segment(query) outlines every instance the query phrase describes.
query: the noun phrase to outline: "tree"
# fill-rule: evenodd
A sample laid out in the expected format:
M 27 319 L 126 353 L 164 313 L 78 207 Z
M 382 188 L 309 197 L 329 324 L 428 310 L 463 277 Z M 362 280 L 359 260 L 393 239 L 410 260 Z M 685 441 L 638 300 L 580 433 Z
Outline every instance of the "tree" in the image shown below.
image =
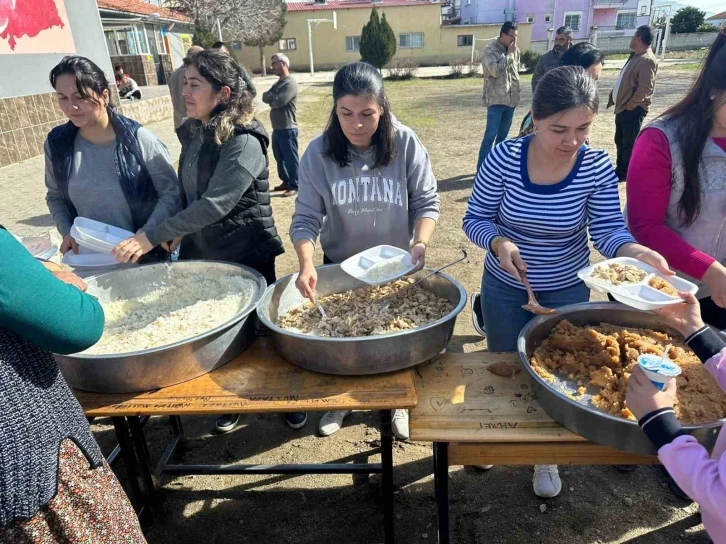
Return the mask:
M 361 32 L 360 43 L 360 53 L 362 61 L 367 62 L 380 69 L 384 67 L 394 56 L 396 52 L 396 40 L 394 32 L 388 23 L 384 14 L 382 19 L 379 17 L 377 8 L 373 7 L 369 20 L 363 28 Z
M 696 32 L 700 26 L 704 23 L 706 14 L 702 11 L 695 7 L 689 6 L 678 10 L 671 20 L 672 30 L 675 33 L 687 33 Z
M 217 40 L 217 36 L 212 29 L 207 26 L 201 19 L 196 19 L 194 27 L 194 34 L 192 39 L 193 45 L 198 45 L 206 49 L 210 48 Z
M 268 46 L 276 45 L 282 37 L 286 23 L 286 15 L 287 9 L 285 0 L 243 0 L 243 9 L 237 11 L 233 16 L 230 22 L 231 26 L 238 29 L 235 34 L 247 46 L 259 48 L 260 60 L 260 68 L 262 76 L 266 76 L 266 66 L 264 48 Z

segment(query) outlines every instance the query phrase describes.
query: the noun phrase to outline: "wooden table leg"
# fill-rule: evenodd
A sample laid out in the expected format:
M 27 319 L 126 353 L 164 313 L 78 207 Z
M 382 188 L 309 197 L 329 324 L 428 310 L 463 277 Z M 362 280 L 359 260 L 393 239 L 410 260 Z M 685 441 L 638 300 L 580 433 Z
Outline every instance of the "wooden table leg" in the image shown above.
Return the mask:
M 381 449 L 382 471 L 382 486 L 384 517 L 384 540 L 386 544 L 393 544 L 395 539 L 395 524 L 394 501 L 393 478 L 393 436 L 391 424 L 391 410 L 380 410 L 381 422 Z
M 438 544 L 449 544 L 450 540 L 449 513 L 448 480 L 448 443 L 444 442 L 435 442 L 433 445 L 434 477 L 436 509 Z

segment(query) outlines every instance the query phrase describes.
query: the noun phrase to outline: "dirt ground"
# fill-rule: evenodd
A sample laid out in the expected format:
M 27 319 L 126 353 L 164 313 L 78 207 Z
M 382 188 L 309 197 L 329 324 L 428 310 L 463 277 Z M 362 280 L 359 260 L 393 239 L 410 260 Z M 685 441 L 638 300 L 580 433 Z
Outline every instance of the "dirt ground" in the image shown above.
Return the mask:
M 539 542 L 543 543 L 616 542 L 661 543 L 681 542 L 704 543 L 709 541 L 698 518 L 696 506 L 671 495 L 660 467 L 642 467 L 626 474 L 611 467 L 560 467 L 564 490 L 559 497 L 545 501 L 532 494 L 532 468 L 500 466 L 486 472 L 464 467 L 451 467 L 452 541 L 461 544 Z M 162 511 L 146 531 L 149 543 L 334 543 L 369 544 L 383 541 L 379 479 L 375 476 L 295 476 L 164 477 L 161 483 Z M 386 85 L 395 115 L 414 129 L 429 151 L 442 199 L 442 216 L 426 258 L 429 266 L 441 265 L 457 256 L 461 247 L 469 251 L 469 262 L 449 270 L 471 292 L 479 290 L 484 253 L 467 241 L 460 227 L 473 180 L 477 153 L 484 126 L 485 113 L 481 103 L 481 79 L 453 81 L 435 80 L 392 83 Z M 185 463 L 265 463 L 328 462 L 354 454 L 366 458 L 365 451 L 377 444 L 376 414 L 360 412 L 349 417 L 344 428 L 331 438 L 317 437 L 318 414 L 311 412 L 307 426 L 298 432 L 290 430 L 279 415 L 250 415 L 230 434 L 218 436 L 213 433 L 213 417 L 185 418 L 187 441 L 182 457 Z M 436 540 L 431 449 L 428 443 L 396 442 L 394 450 L 396 497 L 396 542 L 406 544 L 431 542 Z M 329 86 L 308 88 L 299 98 L 300 150 L 322 130 L 332 105 Z M 696 72 L 680 68 L 661 70 L 649 121 L 684 94 Z M 614 160 L 614 115 L 604 107 L 616 74 L 606 71 L 601 81 L 601 113 L 595 124 L 591 144 L 606 149 Z M 449 351 L 470 352 L 486 349 L 485 342 L 474 333 L 468 308 L 459 316 Z M 170 435 L 166 418 L 154 418 L 146 428 L 153 460 L 157 461 Z M 273 200 L 279 232 L 287 233 L 295 201 L 275 196 Z M 288 251 L 278 261 L 278 277 L 296 271 L 296 259 L 288 239 L 283 235 Z M 109 421 L 100 420 L 93 427 L 106 452 L 114 440 Z M 523 83 L 523 100 L 515 115 L 512 134 L 530 105 L 530 87 L 528 78 Z M 123 480 L 123 462 L 115 468 Z

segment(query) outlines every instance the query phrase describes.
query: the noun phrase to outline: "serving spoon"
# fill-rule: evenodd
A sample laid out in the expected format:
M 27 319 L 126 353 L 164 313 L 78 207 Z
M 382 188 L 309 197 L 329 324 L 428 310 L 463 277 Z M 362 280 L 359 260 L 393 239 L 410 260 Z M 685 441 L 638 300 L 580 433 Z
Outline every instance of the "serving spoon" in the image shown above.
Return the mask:
M 528 303 L 522 306 L 523 309 L 537 315 L 550 315 L 558 313 L 556 309 L 544 307 L 538 303 L 535 296 L 526 274 L 524 271 L 519 271 L 520 275 L 527 291 L 528 297 Z

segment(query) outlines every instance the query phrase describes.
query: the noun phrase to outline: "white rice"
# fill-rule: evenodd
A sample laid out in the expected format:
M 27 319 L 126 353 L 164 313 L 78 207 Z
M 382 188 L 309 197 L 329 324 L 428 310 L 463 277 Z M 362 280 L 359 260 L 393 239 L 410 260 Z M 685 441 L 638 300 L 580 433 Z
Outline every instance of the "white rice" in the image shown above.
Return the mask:
M 410 265 L 403 261 L 405 260 L 397 257 L 396 259 L 384 261 L 377 263 L 372 266 L 365 272 L 363 276 L 366 280 L 375 282 L 392 280 L 401 276 L 404 272 L 410 268 Z
M 175 343 L 208 331 L 228 321 L 247 306 L 256 293 L 257 287 L 253 280 L 239 276 L 220 276 L 174 270 L 165 284 L 141 297 L 102 302 L 106 320 L 104 332 L 99 342 L 82 353 L 89 354 L 117 354 L 148 349 Z

